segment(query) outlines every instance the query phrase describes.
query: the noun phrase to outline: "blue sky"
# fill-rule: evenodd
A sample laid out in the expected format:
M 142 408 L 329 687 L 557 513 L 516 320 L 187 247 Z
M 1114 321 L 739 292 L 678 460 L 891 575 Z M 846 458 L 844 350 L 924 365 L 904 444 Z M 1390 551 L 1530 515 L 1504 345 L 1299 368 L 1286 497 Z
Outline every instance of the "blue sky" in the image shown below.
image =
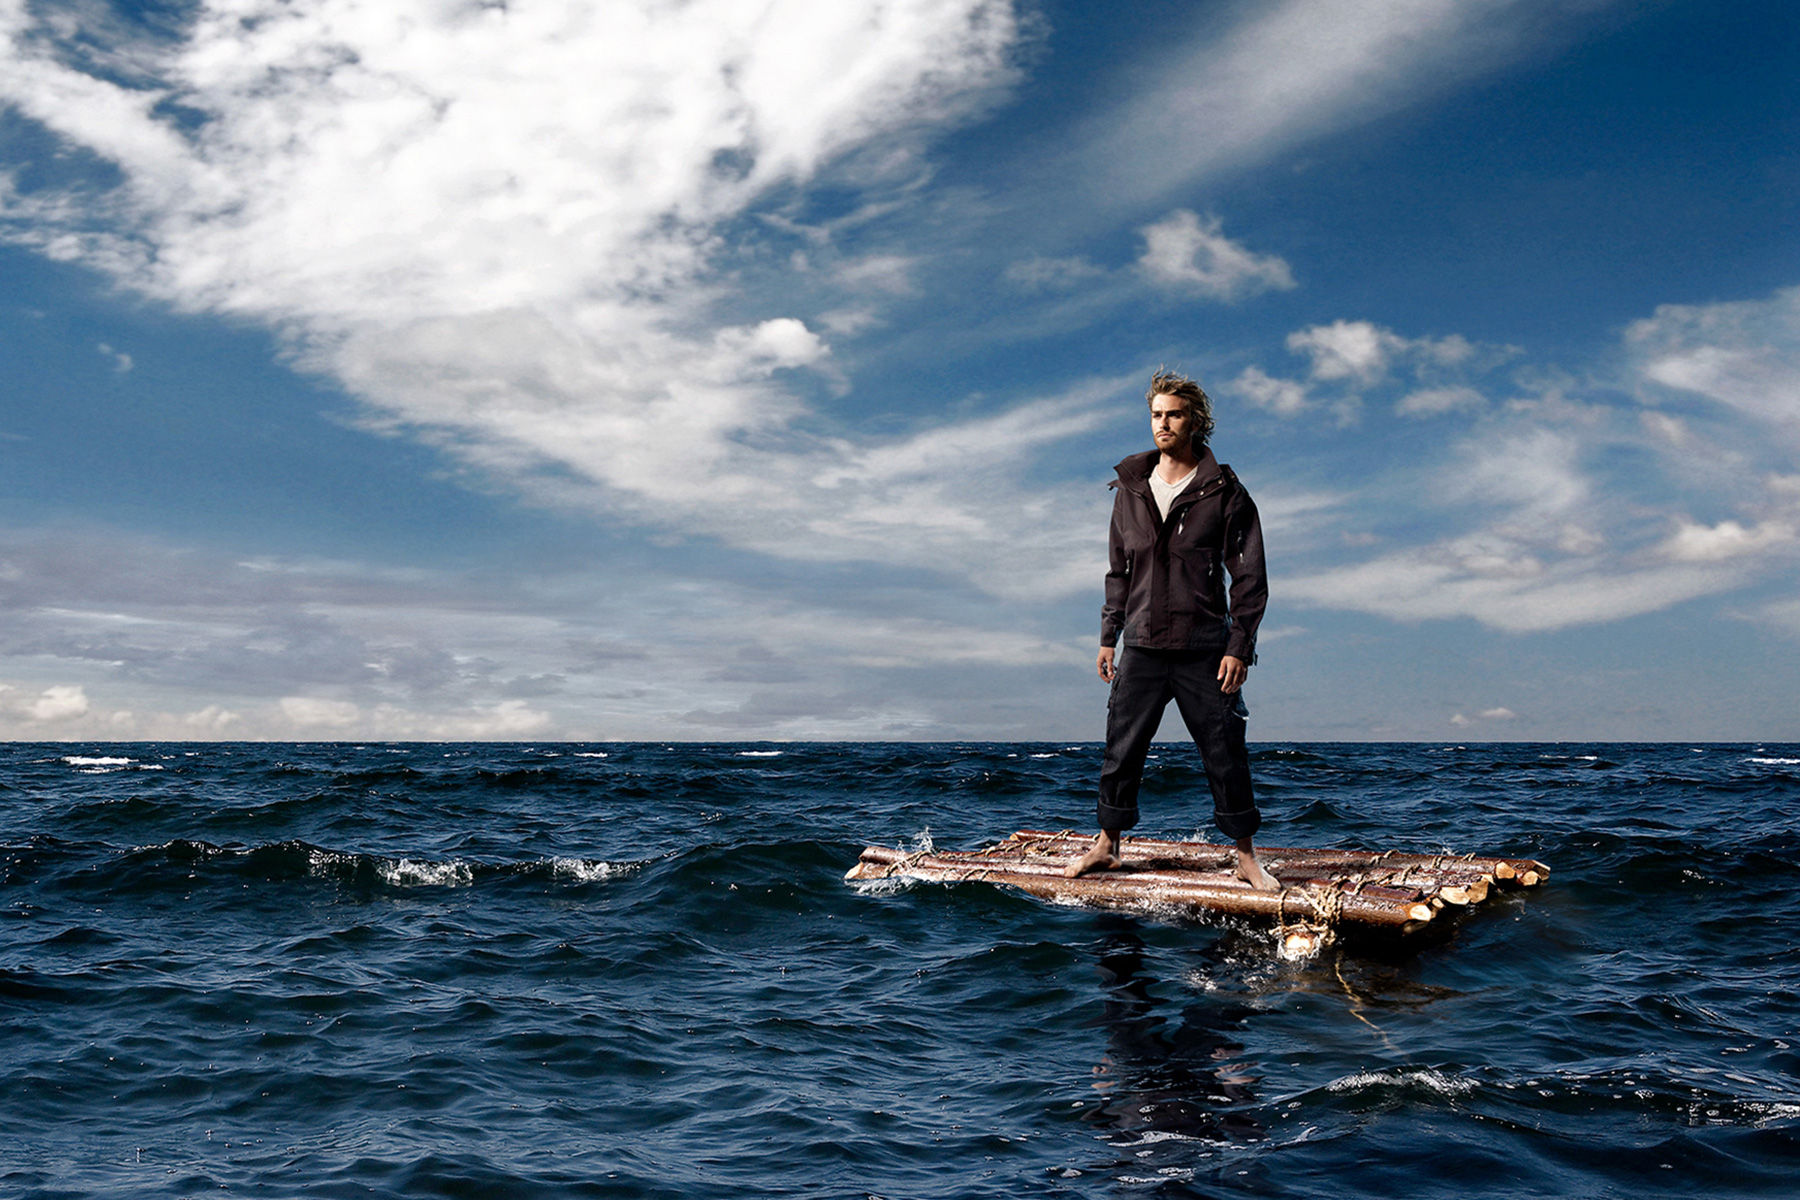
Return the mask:
M 1778 1 L 1430 0 L 1107 4 L 986 0 L 508 0 L 235 0 L 158 4 L 0 0 L 0 736 L 19 738 L 1097 739 L 1106 695 L 1093 673 L 1111 464 L 1148 444 L 1142 384 L 1163 363 L 1199 376 L 1218 407 L 1214 448 L 1249 484 L 1265 516 L 1273 596 L 1248 694 L 1254 739 L 1800 739 L 1800 154 L 1800 14 Z

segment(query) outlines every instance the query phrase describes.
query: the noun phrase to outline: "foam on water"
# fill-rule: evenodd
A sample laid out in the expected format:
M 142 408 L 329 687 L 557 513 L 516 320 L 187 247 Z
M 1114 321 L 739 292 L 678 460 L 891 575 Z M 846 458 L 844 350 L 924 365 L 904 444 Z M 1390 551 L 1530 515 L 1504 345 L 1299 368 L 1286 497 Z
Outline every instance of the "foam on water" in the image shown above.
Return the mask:
M 1333 1092 L 1358 1092 L 1376 1089 L 1399 1088 L 1418 1088 L 1445 1096 L 1462 1096 L 1477 1090 L 1478 1084 L 1470 1079 L 1449 1075 L 1432 1067 L 1396 1070 L 1364 1071 L 1332 1081 L 1325 1086 L 1327 1090 Z
M 552 868 L 557 878 L 584 884 L 610 881 L 640 868 L 640 864 L 616 863 L 605 861 L 593 861 L 574 858 L 558 858 L 553 861 Z
M 402 859 L 395 862 L 384 862 L 379 865 L 378 872 L 383 882 L 396 887 L 463 887 L 474 883 L 474 869 L 470 864 L 463 862 L 427 862 Z

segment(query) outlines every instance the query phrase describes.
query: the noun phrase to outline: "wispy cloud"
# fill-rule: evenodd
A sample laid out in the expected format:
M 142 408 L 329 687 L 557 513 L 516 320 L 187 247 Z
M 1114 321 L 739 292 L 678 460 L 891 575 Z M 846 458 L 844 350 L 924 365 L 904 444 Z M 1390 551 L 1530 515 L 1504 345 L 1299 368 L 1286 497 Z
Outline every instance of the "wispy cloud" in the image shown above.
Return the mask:
M 1765 300 L 1699 305 L 1664 305 L 1651 316 L 1629 325 L 1625 342 L 1643 379 L 1651 383 L 1702 397 L 1745 414 L 1770 431 L 1800 440 L 1800 287 L 1785 289 Z
M 1155 285 L 1227 301 L 1265 290 L 1287 290 L 1296 286 L 1288 264 L 1277 256 L 1257 254 L 1222 235 L 1222 221 L 1214 216 L 1203 218 L 1188 210 L 1179 210 L 1141 230 L 1146 247 L 1137 264 L 1139 271 Z
M 1626 619 L 1791 571 L 1800 558 L 1800 487 L 1786 471 L 1800 402 L 1796 293 L 1787 290 L 1762 301 L 1662 308 L 1625 332 L 1626 374 L 1610 382 L 1595 380 L 1574 396 L 1565 381 L 1520 395 L 1494 411 L 1484 403 L 1452 403 L 1458 385 L 1445 385 L 1428 405 L 1477 419 L 1473 435 L 1451 444 L 1437 468 L 1374 485 L 1389 524 L 1401 519 L 1428 535 L 1408 546 L 1387 545 L 1373 558 L 1304 570 L 1283 585 L 1285 594 L 1305 604 L 1367 612 L 1401 620 L 1468 618 L 1512 632 L 1533 632 Z M 1459 339 L 1409 339 L 1364 323 L 1340 322 L 1303 331 L 1288 340 L 1315 360 L 1314 377 L 1372 386 L 1402 360 L 1440 366 L 1483 363 L 1487 352 Z M 1672 388 L 1716 405 L 1710 419 L 1689 421 L 1619 403 L 1621 391 L 1669 403 Z M 1395 407 L 1401 416 L 1425 394 L 1415 390 Z M 1360 503 L 1347 496 L 1336 513 L 1355 513 Z
M 1221 36 L 1208 27 L 1185 44 L 1158 47 L 1152 60 L 1133 65 L 1144 83 L 1122 107 L 1097 117 L 1070 174 L 1091 184 L 1090 204 L 1097 209 L 1151 204 L 1186 182 L 1281 153 L 1301 140 L 1341 129 L 1515 60 L 1520 54 L 1556 41 L 1568 24 L 1605 3 L 1572 6 L 1544 0 L 1393 0 L 1378 4 L 1345 3 L 1341 0 L 1283 0 L 1244 7 L 1247 18 Z

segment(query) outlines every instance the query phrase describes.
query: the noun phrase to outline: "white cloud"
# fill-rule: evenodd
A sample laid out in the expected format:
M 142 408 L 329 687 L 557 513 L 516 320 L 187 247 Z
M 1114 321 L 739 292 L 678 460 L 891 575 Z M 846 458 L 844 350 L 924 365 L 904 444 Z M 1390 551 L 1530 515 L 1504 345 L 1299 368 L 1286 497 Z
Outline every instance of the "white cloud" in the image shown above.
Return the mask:
M 35 696 L 12 685 L 0 683 L 0 717 L 10 716 L 36 723 L 55 723 L 67 721 L 87 715 L 90 709 L 90 703 L 83 686 L 62 684 L 48 686 Z
M 1387 375 L 1391 360 L 1408 347 L 1409 341 L 1368 321 L 1340 320 L 1291 333 L 1286 340 L 1288 351 L 1311 358 L 1311 378 L 1323 381 L 1349 380 L 1365 386 L 1373 384 Z
M 1750 529 L 1732 519 L 1710 527 L 1681 518 L 1677 530 L 1664 545 L 1663 550 L 1670 558 L 1685 562 L 1721 562 L 1748 555 L 1760 555 L 1772 548 L 1793 543 L 1796 535 L 1794 527 L 1783 522 L 1769 521 Z
M 85 715 L 89 709 L 89 701 L 82 686 L 58 685 L 47 688 L 37 700 L 32 703 L 28 711 L 32 719 L 37 721 L 52 722 Z
M 204 735 L 216 736 L 225 732 L 228 728 L 242 720 L 241 714 L 213 704 L 182 715 L 181 721 L 192 730 Z M 114 721 L 127 724 L 132 717 L 129 712 L 114 714 Z
M 1252 366 L 1246 368 L 1226 386 L 1229 391 L 1245 398 L 1255 405 L 1284 417 L 1297 415 L 1308 407 L 1308 395 L 1304 384 L 1294 380 L 1269 376 L 1258 367 Z
M 434 722 L 431 727 L 433 736 L 441 738 L 470 739 L 507 739 L 542 733 L 552 724 L 550 713 L 530 708 L 524 700 L 504 700 L 486 709 L 473 711 Z
M 1449 719 L 1450 725 L 1462 728 L 1468 727 L 1479 721 L 1508 721 L 1516 719 L 1516 714 L 1506 707 L 1496 707 L 1482 711 L 1472 718 L 1461 712 L 1454 713 Z
M 1650 317 L 1630 324 L 1625 339 L 1642 377 L 1650 382 L 1701 395 L 1760 421 L 1784 428 L 1791 437 L 1800 427 L 1800 287 L 1779 291 L 1768 299 L 1704 305 L 1663 305 Z
M 346 730 L 356 725 L 362 714 L 356 703 L 348 701 L 296 696 L 291 696 L 280 699 L 280 709 L 289 721 L 303 730 L 325 729 L 334 730 Z
M 1178 210 L 1139 231 L 1145 239 L 1145 249 L 1137 264 L 1140 271 L 1155 284 L 1228 302 L 1260 291 L 1292 289 L 1295 285 L 1288 263 L 1278 257 L 1256 254 L 1222 235 L 1222 222 L 1216 217 L 1201 218 L 1189 210 Z
M 303 367 L 332 376 L 372 406 L 371 425 L 415 432 L 546 501 L 585 505 L 784 557 L 882 560 L 965 574 L 1019 592 L 1068 586 L 1070 520 L 1089 520 L 1084 499 L 1026 492 L 1011 512 L 952 470 L 860 479 L 849 509 L 813 482 L 850 458 L 876 469 L 907 449 L 814 437 L 781 372 L 830 366 L 826 319 L 791 310 L 751 316 L 757 297 L 735 291 L 734 240 L 754 235 L 756 206 L 825 175 L 851 188 L 900 190 L 921 171 L 920 147 L 934 129 L 977 110 L 1011 80 L 1016 23 L 1006 0 L 769 0 L 522 1 L 498 7 L 347 0 L 218 0 L 200 8 L 178 42 L 136 50 L 136 87 L 86 74 L 53 49 L 58 38 L 102 40 L 70 23 L 49 31 L 17 4 L 0 15 L 0 100 L 116 167 L 125 181 L 114 190 L 5 196 L 14 238 L 110 272 L 128 286 L 181 307 L 254 319 L 282 331 Z M 867 328 L 871 298 L 914 290 L 908 258 L 877 253 L 834 261 L 831 326 Z M 988 447 L 988 476 L 1025 476 L 1025 455 L 1044 439 L 1007 437 Z M 920 447 L 958 438 L 937 428 L 914 438 Z M 1073 433 L 1094 423 L 1064 414 L 1055 427 Z M 1027 406 L 1004 424 L 1009 432 L 1040 410 Z
M 1327 325 L 1317 325 L 1291 333 L 1285 341 L 1288 351 L 1311 358 L 1310 376 L 1317 381 L 1343 381 L 1362 389 L 1383 381 L 1395 367 L 1410 365 L 1421 378 L 1434 370 L 1474 366 L 1480 349 L 1459 334 L 1440 339 L 1425 338 L 1409 339 L 1368 321 L 1339 319 Z M 1466 406 L 1465 389 L 1445 388 L 1416 392 L 1410 397 L 1419 411 L 1447 411 L 1447 407 Z M 1508 347 L 1493 352 L 1493 357 L 1513 353 Z

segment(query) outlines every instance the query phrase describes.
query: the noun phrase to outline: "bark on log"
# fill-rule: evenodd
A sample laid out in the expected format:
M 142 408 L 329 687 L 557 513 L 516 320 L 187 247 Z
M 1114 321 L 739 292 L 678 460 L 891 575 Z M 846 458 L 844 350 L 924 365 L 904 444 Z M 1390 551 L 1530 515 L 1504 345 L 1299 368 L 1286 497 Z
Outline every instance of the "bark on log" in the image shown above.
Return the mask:
M 1287 887 L 1278 892 L 1260 891 L 1235 878 L 1205 878 L 1194 872 L 1118 869 L 1070 879 L 1063 876 L 1061 860 L 977 852 L 913 854 L 881 847 L 868 847 L 847 878 L 864 880 L 900 876 L 940 882 L 985 881 L 1011 886 L 1046 899 L 1070 898 L 1117 907 L 1150 907 L 1165 905 L 1304 920 L 1337 918 L 1391 927 L 1431 919 L 1434 910 L 1424 902 L 1354 894 L 1335 887 L 1320 889 Z
M 1523 881 L 1524 873 L 1535 873 L 1534 885 L 1548 876 L 1550 868 L 1534 860 L 1462 855 L 1440 855 L 1354 850 L 1259 846 L 1256 853 L 1267 869 L 1280 873 L 1271 863 L 1322 870 L 1361 871 L 1385 868 L 1430 868 L 1430 873 L 1447 883 L 1468 884 L 1480 878 Z M 1208 843 L 1171 841 L 1125 835 L 1128 856 L 1229 865 L 1235 848 Z M 1013 841 L 1044 844 L 1042 853 L 1077 853 L 1089 843 L 1091 836 L 1067 831 L 1024 830 L 1011 835 Z

